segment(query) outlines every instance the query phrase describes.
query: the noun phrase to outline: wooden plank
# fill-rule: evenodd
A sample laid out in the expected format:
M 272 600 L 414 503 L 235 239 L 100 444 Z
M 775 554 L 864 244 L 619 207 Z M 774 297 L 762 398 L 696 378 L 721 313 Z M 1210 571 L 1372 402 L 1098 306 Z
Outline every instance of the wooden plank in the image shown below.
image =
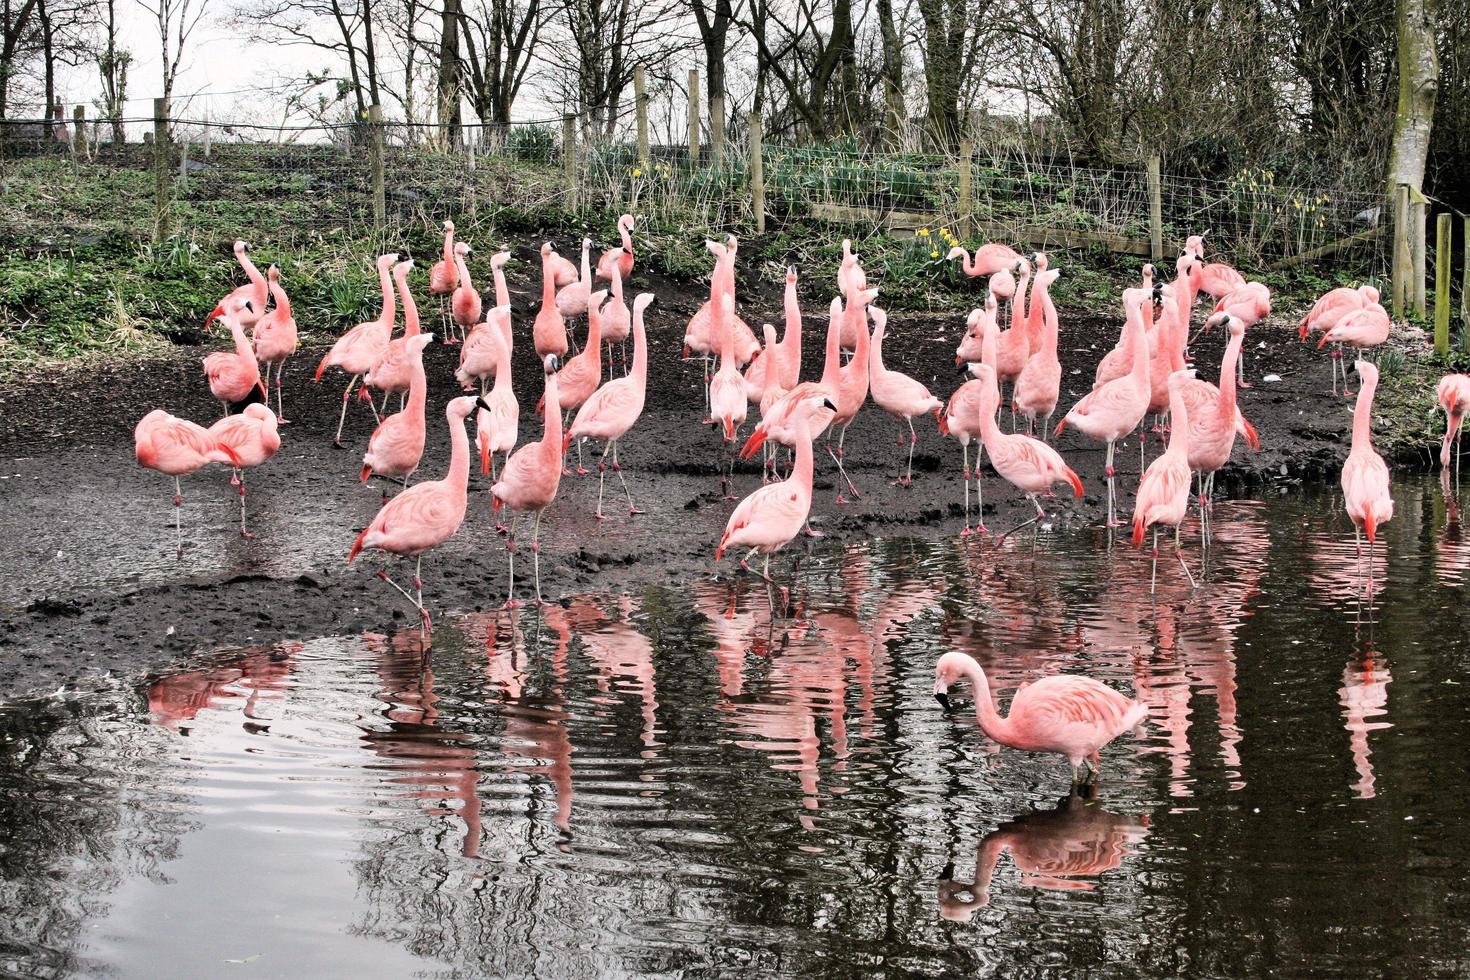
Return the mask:
M 1301 265 L 1329 256 L 1352 246 L 1373 241 L 1380 237 L 1384 231 L 1383 226 L 1377 226 L 1333 241 L 1294 256 L 1283 259 L 1271 264 L 1267 267 L 1269 271 L 1278 271 Z
M 1443 355 L 1449 353 L 1450 335 L 1450 284 L 1452 272 L 1451 257 L 1451 215 L 1445 211 L 1437 215 L 1436 228 L 1435 275 L 1434 340 L 1436 352 Z
M 1101 246 L 1114 253 L 1147 257 L 1151 254 L 1151 242 L 1118 235 L 1082 229 L 1062 229 L 991 220 L 973 219 L 973 230 L 977 237 L 1048 247 L 1079 249 Z M 937 214 L 901 211 L 884 211 L 820 203 L 812 205 L 812 218 L 830 223 L 882 227 L 892 231 L 912 231 L 920 228 L 942 226 L 946 219 Z

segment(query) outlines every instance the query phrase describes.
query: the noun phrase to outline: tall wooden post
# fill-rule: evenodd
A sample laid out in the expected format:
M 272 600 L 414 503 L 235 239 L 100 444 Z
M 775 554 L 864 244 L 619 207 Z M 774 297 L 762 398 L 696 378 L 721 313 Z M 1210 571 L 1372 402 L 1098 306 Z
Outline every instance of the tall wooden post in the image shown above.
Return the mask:
M 212 127 L 208 113 L 206 113 L 204 119 L 202 147 L 203 157 L 207 162 L 211 158 L 212 146 Z
M 973 193 L 972 188 L 974 143 L 972 139 L 961 140 L 959 151 L 957 188 L 958 198 L 958 234 L 962 241 L 968 239 L 972 232 L 973 224 Z
M 1147 164 L 1147 179 L 1149 198 L 1150 246 L 1152 261 L 1159 262 L 1164 258 L 1161 183 L 1161 161 L 1157 153 L 1149 156 Z
M 1447 354 L 1449 349 L 1450 297 L 1450 283 L 1452 274 L 1451 239 L 1452 217 L 1447 211 L 1437 215 L 1436 229 L 1435 283 L 1434 328 L 1434 342 L 1437 353 Z
M 1420 199 L 1413 202 L 1412 207 L 1413 220 L 1411 230 L 1411 243 L 1414 262 L 1412 275 L 1413 299 L 1413 309 L 1420 318 L 1427 317 L 1427 297 L 1426 293 L 1427 271 L 1427 203 L 1421 195 L 1417 195 Z
M 89 157 L 88 140 L 86 126 L 85 109 L 83 105 L 76 105 L 73 110 L 73 144 L 76 155 L 80 158 L 85 159 Z
M 725 93 L 719 92 L 710 99 L 709 122 L 711 139 L 710 144 L 712 162 L 717 166 L 722 162 L 725 148 Z
M 691 165 L 699 160 L 699 102 L 698 97 L 699 73 L 697 69 L 691 69 L 688 73 L 688 148 Z
M 1411 223 L 1408 184 L 1399 184 L 1395 187 L 1392 263 L 1392 312 L 1395 319 L 1402 319 L 1407 311 L 1410 295 L 1409 282 L 1412 264 L 1410 256 L 1409 240 Z
M 386 221 L 386 206 L 384 146 L 384 136 L 380 105 L 375 103 L 369 106 L 368 113 L 370 132 L 369 146 L 373 201 L 374 228 L 381 231 Z
M 564 168 L 564 178 L 568 192 L 575 192 L 577 187 L 576 128 L 577 116 L 571 112 L 563 115 L 562 136 L 562 153 Z
M 763 148 L 762 117 L 760 112 L 750 112 L 748 118 L 750 162 L 749 167 L 753 212 L 756 234 L 765 233 L 766 202 L 763 163 Z
M 169 170 L 169 124 L 170 104 L 168 99 L 156 98 L 154 104 L 155 206 L 153 240 L 155 244 L 163 242 L 168 236 L 170 231 L 171 185 Z
M 637 126 L 637 157 L 638 165 L 646 175 L 650 166 L 650 155 L 645 68 L 641 65 L 634 68 L 635 107 Z

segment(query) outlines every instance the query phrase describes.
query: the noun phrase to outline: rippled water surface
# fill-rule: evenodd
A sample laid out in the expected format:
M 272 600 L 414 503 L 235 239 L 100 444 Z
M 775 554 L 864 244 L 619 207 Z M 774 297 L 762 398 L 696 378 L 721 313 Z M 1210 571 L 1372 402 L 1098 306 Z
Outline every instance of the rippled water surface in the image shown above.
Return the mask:
M 1149 557 L 1091 533 L 989 545 L 889 540 L 817 551 L 802 563 L 789 614 L 774 616 L 760 582 L 706 582 L 440 623 L 427 662 L 416 634 L 332 637 L 216 653 L 135 689 L 0 707 L 0 973 L 158 977 L 833 974 L 1450 976 L 1470 971 L 1466 748 L 1470 743 L 1470 544 L 1460 539 L 1457 508 L 1436 483 L 1405 481 L 1369 573 L 1333 496 L 1296 494 L 1220 505 L 1207 569 L 1193 541 L 1185 553 L 1204 586 L 1193 594 L 1167 551 L 1152 600 Z M 1005 702 L 1018 684 L 1057 671 L 1085 671 L 1146 701 L 1152 713 L 1144 734 L 1109 746 L 1099 792 L 1071 798 L 1065 762 L 996 748 L 975 725 L 967 687 L 949 716 L 932 699 L 934 661 L 951 648 L 979 658 Z

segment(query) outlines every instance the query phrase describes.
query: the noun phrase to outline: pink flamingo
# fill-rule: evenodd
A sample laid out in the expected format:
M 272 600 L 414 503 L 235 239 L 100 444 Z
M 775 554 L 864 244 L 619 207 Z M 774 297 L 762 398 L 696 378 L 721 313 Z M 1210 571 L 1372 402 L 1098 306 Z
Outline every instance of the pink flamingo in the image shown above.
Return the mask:
M 596 265 L 596 278 L 611 282 L 613 278 L 613 269 L 617 270 L 618 276 L 624 283 L 631 275 L 634 264 L 634 249 L 631 233 L 634 227 L 634 217 L 630 214 L 623 214 L 618 218 L 617 229 L 621 238 L 621 247 L 612 249 L 603 253 Z
M 1103 357 L 1096 368 L 1093 389 L 1130 374 L 1134 360 L 1133 333 L 1125 317 L 1125 322 L 1118 344 Z M 1154 267 L 1148 263 L 1143 266 L 1142 286 L 1123 290 L 1123 304 L 1126 313 L 1131 301 L 1137 298 L 1142 305 L 1140 315 L 1143 320 L 1146 338 L 1155 311 L 1162 303 L 1162 290 L 1153 284 Z
M 458 268 L 455 258 L 454 245 L 455 224 L 450 220 L 444 220 L 443 225 L 444 236 L 442 254 L 442 258 L 430 268 L 429 279 L 429 294 L 440 297 L 441 324 L 447 320 L 446 305 L 458 286 Z
M 364 376 L 363 385 L 383 392 L 400 394 L 400 409 L 403 402 L 403 395 L 409 390 L 413 373 L 409 348 L 411 338 L 420 335 L 420 321 L 416 305 L 407 282 L 407 276 L 414 267 L 414 261 L 410 259 L 393 265 L 392 276 L 404 309 L 404 330 L 402 335 L 390 340 L 382 357 Z M 386 396 L 381 411 L 387 412 Z
M 235 240 L 232 251 L 249 278 L 249 283 L 236 288 L 223 298 L 205 320 L 206 330 L 212 320 L 238 304 L 240 324 L 247 329 L 253 329 L 265 312 L 269 291 L 268 282 L 247 255 L 249 247 L 243 240 Z
M 758 552 L 765 556 L 762 578 L 770 584 L 769 555 L 785 546 L 803 529 L 809 514 L 813 488 L 813 455 L 810 422 L 814 413 L 820 411 L 837 412 L 837 407 L 819 390 L 806 392 L 793 410 L 792 423 L 795 429 L 795 445 L 796 459 L 791 474 L 786 480 L 760 487 L 736 506 L 729 519 L 716 550 L 716 561 L 721 560 L 726 549 L 750 548 L 749 554 L 741 560 L 740 568 L 749 570 L 748 558 Z
M 246 526 L 245 498 L 247 494 L 244 469 L 261 465 L 275 455 L 281 444 L 275 415 L 266 404 L 253 403 L 245 408 L 240 415 L 226 417 L 210 427 L 209 432 L 220 444 L 233 450 L 239 462 L 234 466 L 231 483 L 238 488 L 242 538 L 252 537 Z
M 1037 348 L 1028 358 L 1013 387 L 1013 408 L 1028 419 L 1028 434 L 1034 434 L 1037 417 L 1044 419 L 1041 429 L 1044 441 L 1050 430 L 1050 421 L 1060 397 L 1061 369 L 1058 353 L 1058 317 L 1049 294 L 1050 285 L 1060 274 L 1060 270 L 1045 269 L 1046 256 L 1038 252 L 1038 271 L 1031 299 L 1032 322 L 1040 325 Z
M 768 386 L 779 386 L 779 379 L 773 376 L 779 373 L 779 366 L 775 364 L 779 356 L 776 350 L 776 334 L 774 326 L 768 322 L 762 325 L 763 347 L 745 368 L 742 379 L 748 402 L 759 405 L 763 401 Z
M 514 448 L 518 438 L 519 403 L 514 393 L 512 384 L 511 353 L 507 345 L 502 344 L 496 349 L 499 361 L 494 372 L 494 386 L 488 395 L 482 395 L 487 407 L 477 412 L 477 443 L 479 448 L 482 474 L 489 474 L 495 483 L 494 456 L 498 453 L 509 454 Z
M 446 477 L 441 480 L 425 482 L 407 489 L 385 504 L 353 543 L 347 559 L 350 564 L 363 549 L 376 549 L 392 555 L 416 558 L 412 595 L 391 579 L 385 566 L 377 575 L 413 603 L 420 617 L 422 630 L 426 635 L 431 627 L 431 620 L 423 604 L 422 557 L 424 553 L 448 541 L 456 533 L 464 519 L 467 503 L 469 451 L 464 421 L 483 402 L 473 395 L 450 399 L 445 411 L 451 437 L 451 459 Z
M 1026 304 L 1027 334 L 1030 340 L 1030 354 L 1034 355 L 1041 350 L 1044 325 L 1044 306 L 1041 297 L 1048 292 L 1050 284 L 1061 274 L 1059 269 L 1056 276 L 1049 277 L 1045 287 L 1042 286 L 1042 275 L 1049 270 L 1049 258 L 1045 252 L 1035 252 L 1031 258 L 1031 265 L 1036 275 L 1031 281 L 1030 295 Z
M 533 325 L 533 345 L 538 358 L 544 360 L 548 356 L 565 357 L 568 349 L 567 333 L 564 319 L 555 303 L 556 269 L 553 260 L 558 259 L 549 242 L 541 246 L 543 274 L 543 284 L 541 304 Z
M 1215 325 L 1223 323 L 1226 315 L 1234 316 L 1242 321 L 1247 328 L 1253 326 L 1271 313 L 1271 292 L 1263 283 L 1252 281 L 1241 285 L 1219 298 L 1210 317 L 1206 321 L 1206 331 Z M 1238 384 L 1243 388 L 1251 387 L 1244 379 L 1244 353 L 1238 361 Z
M 578 408 L 596 391 L 601 383 L 601 353 L 600 346 L 602 321 L 601 308 L 607 295 L 605 291 L 600 290 L 592 295 L 588 308 L 588 328 L 587 343 L 580 352 L 568 360 L 557 376 L 559 397 L 559 406 L 568 413 Z M 588 472 L 582 464 L 581 447 L 579 442 L 577 474 L 584 475 Z M 542 404 L 538 402 L 537 411 L 543 408 Z
M 1446 431 L 1440 454 L 1441 467 L 1448 467 L 1450 458 L 1450 447 L 1453 442 L 1456 446 L 1456 469 L 1459 463 L 1458 437 L 1464 417 L 1470 410 L 1470 376 L 1456 373 L 1447 375 L 1441 379 L 1436 389 L 1438 403 L 1446 415 Z
M 845 268 L 839 270 L 839 278 L 840 296 L 848 296 L 848 284 L 856 291 L 866 291 L 866 275 L 857 264 L 856 256 L 848 253 L 843 261 Z M 855 351 L 858 343 L 857 337 L 859 330 L 868 328 L 866 318 L 860 324 L 856 323 L 853 317 L 847 317 L 842 321 L 839 339 L 840 348 L 845 351 Z
M 1372 446 L 1371 421 L 1372 404 L 1379 378 L 1378 367 L 1360 358 L 1355 365 L 1361 381 L 1354 412 L 1350 452 L 1340 474 L 1346 509 L 1354 525 L 1358 550 L 1361 555 L 1362 536 L 1366 535 L 1370 548 L 1370 579 L 1371 575 L 1371 546 L 1376 542 L 1377 528 L 1392 518 L 1393 508 L 1388 467 Z
M 1381 305 L 1373 303 L 1360 310 L 1348 313 L 1323 333 L 1317 346 L 1319 350 L 1329 342 L 1354 347 L 1361 351 L 1380 345 L 1387 341 L 1391 330 L 1391 317 Z M 1343 395 L 1348 395 L 1346 372 L 1344 368 Z
M 313 379 L 318 383 L 328 367 L 337 366 L 350 375 L 349 382 L 344 391 L 338 427 L 333 444 L 342 447 L 341 435 L 348 403 L 353 389 L 359 377 L 373 368 L 385 355 L 391 336 L 396 312 L 393 289 L 390 280 L 390 269 L 397 260 L 397 253 L 388 253 L 378 257 L 376 261 L 382 295 L 382 307 L 379 317 L 375 320 L 358 324 L 341 337 L 319 363 Z M 364 389 L 359 398 L 368 402 L 376 417 L 378 413 Z
M 543 439 L 522 446 L 508 458 L 497 481 L 491 487 L 493 511 L 497 513 L 503 508 L 510 508 L 512 515 L 507 541 L 509 560 L 509 583 L 505 608 L 517 608 L 521 603 L 515 599 L 514 580 L 515 530 L 519 513 L 534 513 L 532 550 L 535 578 L 537 607 L 544 606 L 539 581 L 539 527 L 544 510 L 555 498 L 562 473 L 562 423 L 557 374 L 558 363 L 554 354 L 544 359 L 545 391 L 541 401 L 544 422 Z
M 1305 342 L 1312 331 L 1327 332 L 1345 316 L 1379 302 L 1380 296 L 1379 291 L 1371 285 L 1363 285 L 1355 288 L 1339 287 L 1331 290 L 1321 296 L 1299 323 L 1299 338 Z M 1332 353 L 1333 363 L 1332 393 L 1337 394 L 1337 379 L 1340 366 L 1345 380 L 1346 365 L 1341 364 L 1342 352 L 1340 346 Z
M 984 404 L 983 397 L 984 386 L 979 379 L 972 378 L 964 383 L 953 393 L 946 406 L 939 424 L 941 436 L 953 436 L 962 445 L 965 488 L 964 495 L 964 525 L 961 532 L 962 537 L 971 535 L 969 498 L 971 475 L 968 450 L 972 441 L 979 441 L 982 437 L 981 422 L 979 416 Z M 984 446 L 977 446 L 977 460 L 974 473 L 977 485 L 977 503 L 979 518 L 975 529 L 982 534 L 987 530 L 983 520 L 983 484 L 980 472 L 980 459 Z
M 250 396 L 252 389 L 259 389 L 263 396 L 269 396 L 262 381 L 257 358 L 238 316 L 244 305 L 237 300 L 233 308 L 218 317 L 226 326 L 233 339 L 235 348 L 234 352 L 214 352 L 202 359 L 203 369 L 214 397 L 223 404 L 225 416 L 229 415 L 231 404 L 242 401 Z
M 276 417 L 279 424 L 289 424 L 283 413 L 281 376 L 285 362 L 298 347 L 298 333 L 289 298 L 279 283 L 280 268 L 273 264 L 268 271 L 268 289 L 275 306 L 258 321 L 251 336 L 256 358 L 265 366 L 264 385 L 267 392 L 271 386 L 271 368 L 275 368 L 275 386 L 277 397 Z
M 947 260 L 962 259 L 961 268 L 965 275 L 974 278 L 993 275 L 1003 271 L 1019 271 L 1025 259 L 1019 252 L 1001 243 L 989 243 L 976 250 L 972 259 L 968 251 L 959 245 L 953 246 L 947 255 Z
M 1058 437 L 1070 422 L 1091 438 L 1107 443 L 1105 471 L 1108 481 L 1108 527 L 1117 526 L 1114 481 L 1115 471 L 1113 463 L 1115 443 L 1139 426 L 1147 411 L 1150 395 L 1148 348 L 1142 314 L 1143 297 L 1136 294 L 1127 299 L 1128 329 L 1132 332 L 1133 362 L 1130 374 L 1098 386 L 1076 404 L 1053 432 Z
M 1175 298 L 1171 295 L 1164 295 L 1163 310 L 1151 340 L 1149 357 L 1150 397 L 1147 413 L 1155 416 L 1154 432 L 1160 431 L 1160 417 L 1169 409 L 1169 378 L 1172 373 L 1185 368 L 1182 347 L 1175 321 L 1180 312 Z
M 480 294 L 474 287 L 467 264 L 467 258 L 472 252 L 471 246 L 463 241 L 454 246 L 455 263 L 458 275 L 458 284 L 451 297 L 450 305 L 452 325 L 446 343 L 459 343 L 469 329 L 480 321 L 482 310 L 482 300 Z M 460 334 L 458 339 L 454 338 L 453 326 L 458 326 Z
M 947 712 L 951 707 L 948 691 L 954 683 L 968 678 L 974 688 L 976 719 L 987 736 L 1002 745 L 1030 752 L 1058 753 L 1068 758 L 1073 784 L 1096 781 L 1101 771 L 1100 749 L 1122 733 L 1139 728 L 1148 715 L 1146 706 L 1089 677 L 1074 675 L 1051 675 L 1020 687 L 1012 698 L 1009 716 L 1001 717 L 992 701 L 988 678 L 978 662 L 963 653 L 951 652 L 942 655 L 936 667 L 935 697 Z
M 859 262 L 859 258 L 852 250 L 851 240 L 844 238 L 841 243 L 842 253 L 838 269 L 838 287 L 841 294 L 846 295 L 850 289 L 862 291 L 867 290 L 867 279 L 865 271 Z
M 899 485 L 912 486 L 912 460 L 917 438 L 912 422 L 915 416 L 933 414 L 938 421 L 945 404 L 932 395 L 923 384 L 900 372 L 888 370 L 883 361 L 882 346 L 886 328 L 887 315 L 885 310 L 873 306 L 871 310 L 874 326 L 869 363 L 870 389 L 875 403 L 886 412 L 907 425 L 909 433 L 908 463 L 904 476 L 895 482 Z M 903 446 L 904 438 L 900 433 L 899 444 Z
M 796 289 L 798 278 L 795 266 L 788 266 L 784 297 L 785 331 L 778 345 L 779 384 L 788 391 L 799 383 L 802 357 L 802 316 Z
M 504 267 L 512 257 L 512 252 L 505 250 L 493 254 L 490 261 L 495 295 L 495 306 L 511 306 L 511 301 L 507 283 L 504 271 Z M 509 337 L 509 325 L 506 324 L 506 336 Z
M 411 476 L 420 463 L 426 440 L 426 406 L 427 384 L 422 358 L 423 349 L 432 341 L 432 334 L 419 333 L 410 338 L 407 349 L 410 383 L 407 404 L 401 412 L 383 418 L 371 436 L 360 473 L 360 479 L 363 484 L 375 473 L 382 477 L 401 479 L 405 490 Z
M 1218 300 L 1246 284 L 1245 278 L 1233 267 L 1225 263 L 1216 262 L 1204 264 L 1201 269 L 1199 284 L 1200 289 Z M 1199 260 L 1203 261 L 1203 239 L 1199 236 L 1192 236 L 1186 243 L 1186 249 L 1194 254 Z
M 847 473 L 844 464 L 844 447 L 846 431 L 866 400 L 869 389 L 869 351 L 870 339 L 867 326 L 867 308 L 879 294 L 877 288 L 848 294 L 842 320 L 855 332 L 855 352 L 852 359 L 838 369 L 835 389 L 837 394 L 837 412 L 827 427 L 826 449 L 836 465 L 854 499 L 860 496 Z M 835 453 L 831 445 L 831 432 L 840 425 L 841 429 Z M 839 489 L 835 502 L 840 505 L 848 503 Z
M 174 498 L 177 557 L 183 558 L 180 512 L 183 502 L 180 477 L 193 473 L 209 463 L 227 464 L 238 467 L 242 461 L 233 448 L 220 442 L 218 438 L 198 424 L 175 417 L 160 409 L 155 409 L 143 417 L 136 426 L 134 432 L 136 461 L 142 466 L 176 478 Z
M 601 510 L 608 453 L 612 452 L 612 467 L 625 492 L 630 516 L 642 513 L 634 504 L 622 473 L 618 456 L 618 444 L 640 417 L 644 407 L 647 381 L 647 344 L 643 312 L 654 299 L 653 293 L 642 293 L 635 298 L 632 316 L 634 351 L 631 373 L 623 378 L 611 380 L 596 391 L 581 406 L 568 431 L 568 439 L 594 438 L 604 440 L 606 444 L 599 465 L 599 493 L 595 515 L 600 521 L 604 516 Z M 613 272 L 615 279 L 619 274 L 615 266 Z
M 1078 500 L 1083 496 L 1084 488 L 1079 476 L 1067 466 L 1058 452 L 1042 441 L 1028 435 L 1003 433 L 996 422 L 996 407 L 999 397 L 994 368 L 982 362 L 976 371 L 982 386 L 979 420 L 984 448 L 996 473 L 1023 492 L 1036 510 L 1036 516 L 1001 535 L 1002 539 L 1028 525 L 1045 518 L 1045 512 L 1037 498 L 1038 494 L 1049 493 L 1052 485 L 1059 482 L 1070 483 Z
M 1024 327 L 1018 329 L 1014 324 L 1009 328 L 1000 331 L 995 314 L 1000 294 L 992 287 L 986 301 L 985 311 L 980 322 L 972 325 L 957 349 L 956 364 L 967 361 L 973 364 L 980 360 L 980 344 L 985 332 L 986 317 L 997 323 L 995 335 L 996 358 L 993 364 L 999 381 L 1014 383 L 1024 368 L 1030 353 L 1030 339 Z
M 1171 428 L 1168 447 L 1143 473 L 1134 506 L 1132 540 L 1135 547 L 1142 547 L 1146 528 L 1153 528 L 1153 570 L 1150 594 L 1156 593 L 1158 550 L 1158 525 L 1171 526 L 1175 529 L 1175 553 L 1193 588 L 1195 583 L 1182 555 L 1179 530 L 1188 510 L 1192 475 L 1188 457 L 1190 422 L 1183 391 L 1184 386 L 1193 376 L 1192 369 L 1172 372 L 1168 381 Z
M 553 250 L 550 253 L 550 265 L 555 289 L 561 289 L 578 281 L 579 275 L 576 264 Z
M 456 381 L 468 391 L 476 381 L 480 388 L 480 395 L 484 395 L 488 381 L 495 378 L 504 354 L 507 358 L 511 350 L 507 338 L 510 333 L 511 310 L 508 305 L 494 307 L 486 311 L 484 322 L 476 325 L 465 340 L 460 353 L 460 363 L 455 372 Z
M 708 356 L 718 353 L 718 338 L 714 330 L 713 305 L 716 296 L 727 293 L 734 299 L 735 293 L 735 265 L 739 241 L 731 234 L 725 243 L 706 240 L 705 245 L 717 258 L 711 282 L 711 299 L 705 302 L 689 320 L 685 336 L 682 357 L 687 359 L 692 352 L 702 355 L 706 358 L 706 386 L 709 382 L 708 371 Z M 735 334 L 735 352 L 738 364 L 742 366 L 751 360 L 759 346 L 753 331 L 743 319 L 737 315 L 731 320 Z
M 630 334 L 631 326 L 631 314 L 624 297 L 623 280 L 619 264 L 614 262 L 610 270 L 610 297 L 602 310 L 602 340 L 608 347 L 607 358 L 611 375 L 612 353 L 612 345 L 617 342 L 621 347 L 621 362 L 626 376 L 628 368 L 626 341 Z
M 723 293 L 719 298 L 714 326 L 720 354 L 719 369 L 710 381 L 709 392 L 711 418 L 721 424 L 724 444 L 732 444 L 747 415 L 747 401 L 744 382 L 735 357 L 733 321 L 734 311 L 733 297 Z M 729 474 L 722 472 L 722 482 L 725 499 L 733 499 L 728 494 Z M 730 466 L 733 472 L 733 455 Z
M 1226 326 L 1230 336 L 1222 359 L 1219 386 L 1197 377 L 1185 382 L 1182 389 L 1189 422 L 1187 450 L 1190 469 L 1198 474 L 1202 535 L 1208 537 L 1215 473 L 1228 462 L 1238 433 L 1242 433 L 1252 449 L 1259 450 L 1260 443 L 1255 429 L 1242 415 L 1237 405 L 1235 363 L 1243 343 L 1245 326 L 1238 318 L 1229 317 Z
M 582 242 L 581 271 L 579 279 L 575 282 L 561 288 L 556 295 L 556 307 L 564 318 L 573 318 L 586 315 L 592 291 L 593 279 L 589 262 L 590 239 L 584 238 Z

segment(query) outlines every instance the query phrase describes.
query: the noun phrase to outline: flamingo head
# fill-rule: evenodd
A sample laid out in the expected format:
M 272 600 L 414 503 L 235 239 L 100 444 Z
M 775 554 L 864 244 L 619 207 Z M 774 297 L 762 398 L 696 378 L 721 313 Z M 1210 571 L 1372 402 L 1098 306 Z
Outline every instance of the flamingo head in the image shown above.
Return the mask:
M 618 221 L 618 228 L 622 231 L 630 232 L 634 229 L 635 221 L 634 217 L 630 214 L 622 214 Z
M 1379 376 L 1379 370 L 1373 363 L 1364 359 L 1360 359 L 1356 361 L 1354 366 L 1364 385 L 1373 385 L 1377 383 Z
M 269 281 L 274 282 L 279 282 L 280 270 L 278 265 L 272 264 L 268 269 L 267 274 Z
M 788 285 L 795 285 L 798 279 L 797 271 L 795 265 L 788 265 L 786 272 L 786 281 Z
M 547 354 L 543 362 L 544 370 L 547 375 L 552 375 L 559 371 L 561 366 L 560 361 L 555 354 Z
M 433 340 L 433 336 L 432 332 L 424 332 L 407 338 L 405 344 L 406 349 L 411 353 L 416 353 L 421 354 Z
M 444 232 L 452 234 L 455 230 L 455 226 L 453 220 L 445 220 L 442 224 L 442 229 Z
M 390 270 L 391 266 L 397 262 L 399 257 L 397 252 L 381 254 L 376 260 L 375 264 L 380 272 L 385 274 Z
M 1358 287 L 1357 292 L 1370 304 L 1378 303 L 1380 300 L 1380 291 L 1373 285 L 1366 284 Z
M 455 397 L 447 403 L 445 413 L 448 420 L 452 423 L 461 421 L 471 415 L 477 408 L 486 407 L 482 399 L 473 395 Z
M 509 251 L 501 251 L 496 253 L 492 256 L 490 264 L 493 269 L 500 270 L 510 260 L 512 253 Z
M 554 243 L 547 241 L 549 242 L 544 242 L 540 249 L 540 253 L 544 260 L 555 254 Z
M 655 299 L 655 294 L 648 292 L 638 294 L 633 305 L 633 312 L 637 315 L 641 315 L 648 306 L 653 303 Z
M 395 277 L 400 278 L 404 278 L 414 267 L 414 261 L 411 259 L 396 263 L 393 267 L 392 272 Z
M 236 240 L 233 244 L 233 253 L 238 256 L 246 253 L 249 249 L 248 243 L 243 240 Z
M 968 672 L 976 667 L 975 662 L 965 655 L 954 651 L 941 656 L 936 666 L 934 693 L 935 698 L 945 712 L 950 712 L 953 707 L 948 695 L 949 688 L 956 682 L 963 679 Z
M 946 256 L 947 261 L 957 259 L 968 260 L 968 255 L 966 251 L 963 247 L 957 245 L 952 247 Z
M 456 243 L 454 247 L 454 252 L 456 256 L 463 257 L 470 255 L 472 253 L 472 249 L 469 243 L 461 241 Z
M 1226 314 L 1224 324 L 1231 337 L 1243 336 L 1246 330 L 1245 322 L 1237 317 Z
M 872 305 L 869 310 L 874 325 L 873 330 L 873 338 L 875 342 L 879 341 L 883 337 L 886 326 L 887 318 L 886 311 L 881 308 Z

